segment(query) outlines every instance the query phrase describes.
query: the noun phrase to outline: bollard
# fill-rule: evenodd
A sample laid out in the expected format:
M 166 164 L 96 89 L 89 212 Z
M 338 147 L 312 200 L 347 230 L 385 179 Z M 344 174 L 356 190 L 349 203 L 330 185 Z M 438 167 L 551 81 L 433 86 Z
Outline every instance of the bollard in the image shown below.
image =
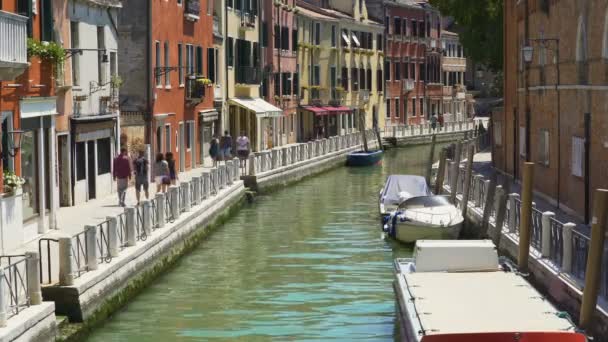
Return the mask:
M 240 159 L 235 157 L 233 160 L 233 172 L 232 174 L 233 178 L 233 182 L 235 182 L 239 180 L 240 178 L 240 163 L 241 163 Z
M 200 204 L 201 198 L 201 196 L 200 177 L 196 176 L 193 176 L 191 180 L 192 184 L 193 184 L 192 188 L 193 194 L 192 199 L 193 197 L 193 202 L 190 204 L 193 206 Z
M 256 160 L 254 152 L 249 155 L 249 161 L 248 159 L 249 167 L 249 175 L 251 176 L 255 176 L 256 174 Z
M 576 225 L 576 224 L 570 222 L 563 224 L 562 231 L 562 243 L 563 241 L 562 250 L 562 263 L 561 268 L 563 272 L 567 273 L 571 272 L 572 268 L 572 232 Z
M 509 199 L 509 205 L 510 213 L 508 225 L 508 230 L 510 233 L 514 233 L 518 231 L 519 227 L 517 227 L 517 223 L 515 211 L 515 208 L 517 204 L 517 201 L 520 197 L 520 195 L 516 193 L 513 193 L 508 195 Z
M 304 161 L 306 158 L 306 145 L 304 144 L 299 144 L 299 161 Z
M 166 194 L 164 193 L 158 193 L 155 195 L 156 203 L 157 227 L 160 228 L 164 227 L 165 223 L 165 198 Z
M 152 214 L 153 216 L 152 207 L 150 201 L 146 200 L 142 202 L 142 227 L 144 232 L 146 236 L 150 236 L 151 234 L 152 222 Z
M 447 158 L 447 151 L 444 147 L 440 153 L 440 157 L 439 161 L 438 170 L 435 182 L 435 194 L 437 195 L 441 195 L 443 188 Z
M 136 240 L 136 225 L 137 215 L 135 207 L 127 207 L 124 209 L 125 215 L 125 230 L 126 246 L 135 246 Z
M 523 272 L 527 272 L 528 266 L 529 252 L 531 236 L 531 225 L 532 203 L 532 184 L 534 176 L 534 163 L 530 162 L 526 162 L 523 167 L 522 196 L 520 224 L 519 246 L 518 263 L 519 271 Z
M 5 279 L 4 268 L 0 268 L 0 327 L 6 327 L 8 318 L 7 311 L 7 300 L 10 296 L 10 292 L 7 288 L 7 283 L 8 283 Z
M 205 199 L 209 198 L 210 194 L 210 190 L 211 176 L 210 172 L 205 171 L 204 173 L 203 171 L 203 198 Z
M 427 162 L 426 179 L 426 183 L 430 185 L 431 183 L 432 166 L 434 161 L 435 148 L 436 142 L 436 135 L 434 134 L 433 133 L 432 137 L 430 150 L 428 164 Z
M 169 192 L 171 208 L 170 208 L 173 220 L 176 220 L 180 215 L 180 207 L 179 190 L 178 186 L 173 186 L 169 187 Z
M 421 124 L 418 125 L 419 129 L 419 135 L 423 135 L 423 125 Z
M 119 253 L 120 244 L 118 232 L 118 222 L 117 217 L 113 216 L 107 216 L 106 218 L 108 222 L 108 235 L 109 253 L 111 257 L 117 257 Z
M 486 191 L 485 198 L 481 199 L 484 201 L 484 207 L 482 219 L 482 229 L 485 229 L 487 231 L 491 214 L 495 200 L 495 196 L 497 184 L 497 175 L 495 172 L 490 175 L 490 180 L 486 181 Z
M 40 279 L 40 260 L 39 255 L 37 251 L 25 252 L 26 261 L 27 281 L 27 287 L 30 299 L 30 305 L 39 305 L 42 303 L 42 299 Z
M 59 284 L 62 286 L 70 286 L 74 284 L 73 263 L 73 258 L 72 241 L 71 237 L 61 237 L 58 239 L 59 253 Z
M 555 213 L 548 211 L 542 213 L 541 237 L 541 256 L 545 258 L 550 257 L 551 243 L 551 220 L 555 215 Z
M 179 184 L 180 196 L 180 209 L 183 209 L 183 211 L 190 211 L 191 207 L 191 205 L 189 193 L 190 187 L 189 188 L 189 183 L 185 182 L 183 182 Z
M 86 259 L 87 267 L 88 271 L 97 270 L 98 268 L 98 259 L 97 240 L 96 242 L 97 235 L 97 231 L 96 226 L 92 225 L 85 225 L 85 227 Z
M 466 215 L 468 204 L 468 200 L 470 191 L 472 174 L 472 170 L 474 150 L 471 145 L 469 146 L 468 153 L 468 157 L 465 174 L 464 185 L 461 207 L 463 217 L 466 217 Z
M 297 150 L 297 146 L 294 145 L 290 147 L 291 155 L 291 164 L 294 164 L 298 162 L 297 157 L 298 157 Z
M 226 177 L 225 177 L 227 186 L 228 185 L 232 185 L 233 181 L 233 175 L 232 177 L 233 167 L 233 163 L 230 159 L 229 161 L 226 161 Z
M 275 169 L 280 165 L 279 160 L 279 150 L 276 148 L 272 148 L 270 152 L 271 154 L 271 167 L 273 170 Z
M 219 189 L 224 189 L 226 186 L 226 172 L 227 166 L 225 165 L 220 165 L 218 168 L 218 177 Z
M 218 169 L 216 168 L 212 168 L 210 172 L 211 172 L 210 177 L 210 190 L 213 195 L 217 194 L 219 190 L 218 187 Z
M 608 216 L 608 190 L 604 189 L 596 189 L 594 199 L 593 216 L 591 222 L 591 237 L 589 245 L 585 276 L 585 283 L 579 322 L 582 329 L 587 330 L 591 327 L 592 318 L 596 308 L 600 286 L 602 265 L 602 258 L 604 250 L 606 229 L 606 219 Z

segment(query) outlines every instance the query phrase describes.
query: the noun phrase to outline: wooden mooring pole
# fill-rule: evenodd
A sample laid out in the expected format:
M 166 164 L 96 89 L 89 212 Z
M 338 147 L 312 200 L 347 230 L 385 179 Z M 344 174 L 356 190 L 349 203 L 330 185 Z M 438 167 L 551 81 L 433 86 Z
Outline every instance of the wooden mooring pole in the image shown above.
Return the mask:
M 435 182 L 435 194 L 437 195 L 441 195 L 443 188 L 444 181 L 445 171 L 447 160 L 447 149 L 443 148 L 440 153 L 440 157 L 439 161 L 438 170 Z
M 531 233 L 532 195 L 532 185 L 534 174 L 534 163 L 530 162 L 525 162 L 523 168 L 522 196 L 520 216 L 520 228 L 518 262 L 518 267 L 520 272 L 527 272 L 528 268 L 529 250 L 530 247 Z
M 583 293 L 583 299 L 580 314 L 579 324 L 581 328 L 586 330 L 590 328 L 598 297 L 600 282 L 602 263 L 602 259 L 606 229 L 606 219 L 608 215 L 608 190 L 604 189 L 597 189 L 595 192 L 593 216 L 591 222 L 591 239 L 589 244 L 589 248 L 585 276 L 585 285 Z
M 432 137 L 430 153 L 426 172 L 426 181 L 429 187 L 431 183 L 432 167 L 434 159 L 435 149 L 436 139 L 436 135 L 434 134 L 433 133 Z

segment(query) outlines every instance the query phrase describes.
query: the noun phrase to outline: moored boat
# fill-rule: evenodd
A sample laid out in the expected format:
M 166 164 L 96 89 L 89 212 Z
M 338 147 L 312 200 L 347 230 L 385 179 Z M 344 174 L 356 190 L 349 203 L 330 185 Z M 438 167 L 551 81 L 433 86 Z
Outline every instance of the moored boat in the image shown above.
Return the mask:
M 389 236 L 406 243 L 411 243 L 421 239 L 457 239 L 460 233 L 464 219 L 459 209 L 450 203 L 446 196 L 433 195 L 426 183 L 424 177 L 408 175 L 390 175 L 380 194 L 379 208 L 382 219 L 382 228 Z
M 376 164 L 380 162 L 382 158 L 383 154 L 383 150 L 371 150 L 367 152 L 365 151 L 357 151 L 349 153 L 347 156 L 346 164 L 349 166 L 371 166 Z
M 494 244 L 490 240 L 458 241 L 418 240 L 413 259 L 395 259 L 395 275 L 394 288 L 396 295 L 402 340 L 412 342 L 479 342 L 483 341 L 574 342 L 586 341 L 585 335 L 578 333 L 576 327 L 565 313 L 560 312 L 536 291 L 515 269 L 507 260 L 499 260 Z

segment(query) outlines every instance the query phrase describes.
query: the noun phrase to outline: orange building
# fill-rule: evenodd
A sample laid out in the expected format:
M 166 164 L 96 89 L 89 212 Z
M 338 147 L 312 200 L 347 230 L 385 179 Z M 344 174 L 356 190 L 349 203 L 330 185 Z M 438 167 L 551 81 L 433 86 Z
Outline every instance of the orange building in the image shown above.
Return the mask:
M 137 138 L 131 135 L 138 130 L 128 130 L 128 126 L 139 126 L 142 141 L 151 145 L 153 154 L 172 152 L 175 158 L 177 171 L 181 172 L 202 165 L 208 154 L 207 145 L 213 134 L 219 133 L 218 111 L 214 107 L 213 84 L 218 73 L 217 66 L 218 51 L 213 46 L 213 0 L 130 0 L 124 4 L 119 16 L 118 25 L 120 34 L 119 73 L 125 77 L 121 90 L 120 103 L 123 133 L 127 132 L 129 144 L 137 144 Z

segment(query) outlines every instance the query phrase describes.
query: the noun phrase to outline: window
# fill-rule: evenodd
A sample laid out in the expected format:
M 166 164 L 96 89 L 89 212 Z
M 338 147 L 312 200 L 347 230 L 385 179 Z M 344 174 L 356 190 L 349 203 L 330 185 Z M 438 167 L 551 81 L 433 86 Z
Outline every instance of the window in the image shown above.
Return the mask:
M 203 75 L 203 51 L 202 47 L 198 46 L 196 48 L 196 57 L 195 55 L 196 61 L 196 75 Z
M 80 86 L 79 63 L 80 57 L 78 53 L 77 53 L 72 56 L 71 70 L 72 68 L 72 86 Z M 79 24 L 78 22 L 71 22 L 70 25 L 71 43 L 71 47 L 74 49 L 79 48 L 79 32 L 78 28 Z
M 313 85 L 320 85 L 320 66 L 318 65 L 314 65 L 313 68 Z
M 386 118 L 390 118 L 391 117 L 390 110 L 391 108 L 390 101 L 388 98 L 386 101 Z
M 386 81 L 390 81 L 391 79 L 390 75 L 391 65 L 389 61 L 385 61 L 384 63 L 384 67 L 385 79 Z
M 584 138 L 576 136 L 572 138 L 572 152 L 571 167 L 572 175 L 579 177 L 583 177 L 583 162 L 585 149 L 584 144 Z
M 234 50 L 233 39 L 232 37 L 228 37 L 227 44 L 228 62 L 228 66 L 234 66 Z
M 268 45 L 268 24 L 265 20 L 261 25 L 261 31 L 262 35 L 261 40 L 262 47 L 267 47 Z
M 160 71 L 162 68 L 161 55 L 160 42 L 156 40 L 155 45 L 155 56 L 156 70 Z M 162 85 L 160 76 L 156 76 L 156 86 L 158 87 Z
M 419 80 L 422 81 L 426 81 L 426 64 L 420 64 L 419 68 Z
M 280 48 L 281 41 L 280 40 L 280 26 L 275 24 L 274 27 L 274 44 L 273 48 L 278 49 Z
M 497 121 L 493 123 L 493 136 L 494 144 L 497 146 L 502 146 L 502 123 L 501 121 Z
M 358 70 L 357 68 L 351 68 L 351 72 L 352 88 L 353 91 L 358 91 L 359 89 Z
M 185 132 L 185 139 L 186 149 L 188 150 L 190 149 L 192 144 L 191 143 L 192 138 L 191 133 L 191 129 L 192 123 L 191 121 L 187 121 L 186 123 Z
M 403 21 L 403 35 L 405 36 L 409 36 L 408 27 L 408 23 L 407 19 L 404 18 Z
M 387 15 L 385 18 L 385 31 L 386 33 L 390 33 L 390 19 Z
M 97 34 L 98 64 L 97 62 L 98 70 L 98 85 L 100 86 L 106 83 L 106 77 L 107 79 L 106 70 L 106 63 L 104 63 L 103 57 L 106 53 L 105 48 L 105 34 L 103 26 L 97 26 Z
M 99 175 L 106 174 L 111 172 L 111 154 L 112 156 L 111 147 L 111 138 L 105 138 L 103 139 L 98 139 L 97 142 L 97 173 Z
M 316 45 L 320 45 L 321 26 L 320 24 L 321 23 L 315 23 L 315 29 L 314 44 Z
M 395 65 L 394 81 L 395 80 L 399 80 L 401 79 L 401 75 L 400 68 L 401 63 L 397 62 L 393 64 Z
M 399 17 L 395 17 L 394 20 L 394 34 L 400 35 L 402 31 L 401 20 Z
M 384 83 L 382 75 L 383 75 L 383 71 L 379 69 L 377 71 L 377 90 L 378 92 L 382 92 L 383 90 L 383 85 Z
M 298 31 L 295 29 L 293 29 L 292 32 L 292 51 L 297 51 L 298 45 Z
M 215 71 L 216 73 L 215 58 L 216 50 L 213 48 L 208 48 L 207 51 L 208 58 L 207 61 L 207 76 L 214 84 L 215 82 L 215 77 L 216 79 Z
M 178 45 L 178 73 L 179 83 L 180 85 L 184 85 L 185 81 L 184 80 L 183 58 L 183 46 L 180 42 Z
M 417 102 L 415 98 L 413 98 L 412 101 L 412 116 L 416 116 L 417 114 L 416 110 L 416 106 Z
M 86 160 L 87 162 L 85 147 L 85 142 L 77 142 L 76 145 L 76 181 L 84 180 L 86 177 Z M 23 151 L 21 151 L 21 152 L 23 156 Z M 23 140 L 22 145 L 24 141 Z
M 539 147 L 538 156 L 538 161 L 541 165 L 548 166 L 549 166 L 550 155 L 549 140 L 549 131 L 546 129 L 542 129 L 540 130 L 539 139 L 539 144 L 538 149 Z
M 263 76 L 262 79 L 260 88 L 261 96 L 263 97 L 267 97 L 268 95 L 268 76 Z
M 400 101 L 397 97 L 395 100 L 395 117 L 398 118 L 399 118 L 400 114 Z
M 342 68 L 341 77 L 341 84 L 344 89 L 344 91 L 348 91 L 349 87 L 348 76 L 348 68 L 344 67 Z
M 281 76 L 282 94 L 285 95 L 291 95 L 291 90 L 290 73 L 282 73 Z
M 331 27 L 331 46 L 334 47 L 336 46 L 336 42 L 337 36 L 336 38 L 337 33 L 336 31 L 336 27 L 337 26 L 333 25 Z
M 424 99 L 422 98 L 419 99 L 420 105 L 419 103 L 420 115 L 422 116 L 426 115 L 425 114 Z
M 368 68 L 366 71 L 366 81 L 367 85 L 366 88 L 371 91 L 372 87 L 372 72 L 371 68 Z
M 411 28 L 412 36 L 417 37 L 418 35 L 418 31 L 417 26 L 418 28 L 417 21 L 413 20 L 411 22 Z
M 289 50 L 289 28 L 287 27 L 282 27 L 281 30 L 281 49 L 287 51 Z
M 520 157 L 525 157 L 526 155 L 526 128 L 522 126 L 520 126 L 519 129 L 519 151 Z
M 416 80 L 416 63 L 411 63 L 410 66 L 410 78 L 414 80 Z
M 376 42 L 377 48 L 375 48 L 379 51 L 383 51 L 383 38 L 381 34 L 377 34 Z
M 274 73 L 273 76 L 274 90 L 274 94 L 275 96 L 279 96 L 280 94 L 280 74 L 278 73 Z
M 188 44 L 186 46 L 186 72 L 188 76 L 190 76 L 194 74 L 194 48 L 192 45 Z
M 171 127 L 169 124 L 165 126 L 165 153 L 168 152 L 172 152 L 171 147 Z
M 297 73 L 293 74 L 292 80 L 293 86 L 293 94 L 299 96 L 299 74 L 296 72 Z M 297 65 L 296 70 L 297 71 L 299 68 Z
M 402 65 L 403 73 L 403 79 L 409 79 L 409 67 L 407 63 L 403 63 Z
M 336 80 L 337 74 L 336 68 L 335 66 L 331 66 L 330 69 L 330 80 L 331 98 L 333 99 L 337 99 L 335 87 L 337 86 Z
M 165 71 L 164 77 L 165 79 L 165 87 L 170 87 L 171 83 L 170 82 L 170 74 L 169 70 L 170 64 L 169 47 L 169 43 L 165 41 L 164 46 L 164 51 Z
M 354 31 L 351 32 L 351 36 L 353 43 L 353 47 L 357 48 L 362 46 L 358 38 L 358 32 Z
M 365 73 L 365 69 L 361 68 L 359 70 L 359 86 L 362 90 L 366 89 Z

